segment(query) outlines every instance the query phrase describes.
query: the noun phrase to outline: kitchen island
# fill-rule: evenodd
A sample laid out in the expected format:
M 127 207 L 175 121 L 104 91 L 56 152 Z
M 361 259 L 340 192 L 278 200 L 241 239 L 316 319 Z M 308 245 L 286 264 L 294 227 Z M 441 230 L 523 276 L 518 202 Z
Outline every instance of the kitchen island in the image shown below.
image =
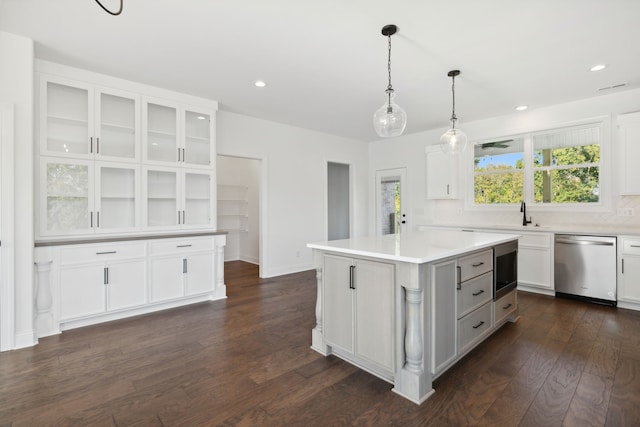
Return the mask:
M 307 244 L 313 249 L 317 278 L 316 327 L 312 330 L 312 349 L 324 355 L 333 354 L 393 384 L 393 391 L 419 405 L 433 393 L 432 381 L 504 323 L 516 320 L 516 293 L 515 289 L 494 302 L 493 247 L 518 240 L 518 234 L 472 233 L 444 230 L 429 230 L 392 235 L 364 237 Z

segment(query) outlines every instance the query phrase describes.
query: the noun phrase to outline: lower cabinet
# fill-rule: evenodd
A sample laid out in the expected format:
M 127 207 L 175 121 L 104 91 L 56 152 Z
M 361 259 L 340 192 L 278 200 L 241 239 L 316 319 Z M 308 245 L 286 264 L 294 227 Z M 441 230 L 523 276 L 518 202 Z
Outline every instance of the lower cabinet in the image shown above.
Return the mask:
M 457 359 L 457 330 L 456 301 L 457 291 L 456 287 L 457 281 L 457 260 L 451 260 L 432 265 L 430 273 L 431 287 L 432 314 L 430 334 L 432 352 L 431 359 L 431 372 L 435 374 L 442 372 Z
M 374 373 L 387 377 L 393 374 L 393 342 L 395 265 L 354 258 L 331 255 L 323 255 L 323 266 L 324 337 L 333 352 L 345 358 L 354 360 Z
M 520 232 L 521 236 L 519 240 L 518 255 L 518 285 L 543 289 L 550 291 L 554 291 L 553 276 L 553 257 L 552 253 L 553 239 L 554 234 L 550 233 L 535 232 L 528 234 Z
M 618 307 L 640 310 L 640 238 L 636 237 L 619 237 L 618 252 L 618 282 L 617 291 Z
M 494 323 L 497 327 L 508 320 L 510 315 L 516 312 L 517 306 L 517 292 L 518 291 L 514 290 L 503 296 L 498 300 L 494 302 Z

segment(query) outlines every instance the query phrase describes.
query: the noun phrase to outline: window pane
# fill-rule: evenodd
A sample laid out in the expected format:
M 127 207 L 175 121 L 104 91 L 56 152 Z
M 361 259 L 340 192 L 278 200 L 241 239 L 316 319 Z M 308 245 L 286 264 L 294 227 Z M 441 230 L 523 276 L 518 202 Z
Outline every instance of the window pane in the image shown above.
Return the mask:
M 548 203 L 595 203 L 599 201 L 599 169 L 596 165 L 591 167 L 560 169 L 545 171 L 534 171 L 534 200 L 537 204 L 541 202 Z
M 573 165 L 589 163 L 600 163 L 600 145 L 594 144 L 584 146 L 549 149 L 538 150 L 537 148 L 534 153 L 534 167 Z
M 474 184 L 475 204 L 507 204 L 520 203 L 523 198 L 523 191 L 524 173 L 521 171 L 517 172 L 511 172 L 484 174 L 476 175 Z
M 524 144 L 523 139 L 518 138 L 499 141 L 495 141 L 481 144 L 476 144 L 474 148 L 474 152 L 475 172 L 481 172 L 495 170 L 524 169 Z

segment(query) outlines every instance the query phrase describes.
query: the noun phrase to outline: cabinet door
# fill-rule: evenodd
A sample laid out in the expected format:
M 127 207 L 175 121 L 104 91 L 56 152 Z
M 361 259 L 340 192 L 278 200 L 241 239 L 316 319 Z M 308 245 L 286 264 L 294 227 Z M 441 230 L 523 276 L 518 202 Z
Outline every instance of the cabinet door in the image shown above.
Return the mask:
M 145 222 L 147 227 L 177 228 L 182 218 L 182 210 L 179 204 L 179 177 L 177 168 L 154 168 L 146 167 L 144 168 L 145 210 Z
M 355 293 L 356 297 L 355 340 L 356 354 L 382 367 L 392 370 L 393 364 L 394 290 L 395 277 L 393 265 L 384 263 L 359 260 L 355 262 Z
M 620 277 L 620 287 L 618 295 L 618 299 L 621 300 L 639 303 L 640 301 L 640 256 L 624 255 L 622 257 L 622 265 Z
M 62 79 L 43 77 L 40 86 L 40 154 L 79 158 L 88 158 L 93 157 L 93 93 L 90 86 L 78 82 Z
M 179 142 L 178 106 L 175 104 L 167 103 L 163 101 L 152 100 L 146 99 L 143 112 L 143 132 L 144 161 L 148 163 L 154 163 L 170 165 L 177 165 L 177 163 L 182 157 L 182 153 Z
M 107 292 L 107 310 L 115 310 L 144 305 L 146 302 L 146 263 L 144 259 L 128 261 L 111 262 L 106 265 L 107 270 L 105 280 L 107 284 L 106 288 Z
M 96 158 L 103 160 L 113 160 L 123 162 L 139 162 L 140 144 L 140 118 L 137 95 L 108 89 L 101 89 L 96 91 L 96 115 L 97 119 L 95 133 L 95 148 Z
M 41 162 L 40 175 L 40 235 L 49 235 L 80 234 L 92 233 L 95 225 L 93 208 L 94 202 L 93 162 L 80 160 L 67 160 L 52 158 L 43 158 Z
M 213 291 L 215 286 L 215 254 L 213 252 L 201 254 L 191 254 L 186 257 L 184 262 L 183 269 L 185 273 L 186 291 L 186 295 L 194 295 Z
M 552 289 L 551 268 L 551 259 L 550 250 L 545 248 L 532 248 L 519 246 L 518 253 L 518 282 L 526 285 L 539 287 L 543 288 Z
M 150 261 L 150 302 L 156 302 L 171 299 L 179 298 L 184 295 L 183 284 L 183 256 L 173 257 L 153 257 Z
M 96 167 L 96 188 L 97 192 L 96 203 L 96 223 L 97 231 L 104 232 L 130 231 L 138 228 L 140 222 L 139 203 L 140 198 L 139 171 L 139 167 L 133 165 L 129 166 L 115 163 L 97 162 Z
M 354 290 L 350 285 L 350 275 L 352 263 L 352 259 L 329 255 L 325 255 L 323 272 L 324 330 L 324 337 L 329 345 L 335 346 L 352 353 L 354 352 L 354 338 L 353 334 L 354 322 Z
M 456 345 L 457 341 L 456 333 L 457 327 L 456 304 L 456 261 L 454 260 L 433 265 L 430 272 L 431 284 L 431 310 L 432 314 L 431 329 L 431 347 L 432 351 L 431 372 L 436 375 L 443 371 L 456 357 L 457 353 Z
M 212 139 L 212 130 L 213 126 L 211 113 L 198 112 L 187 108 L 183 111 L 184 117 L 184 150 L 182 158 L 183 163 L 196 167 L 200 166 L 209 168 L 212 163 L 213 148 Z
M 620 147 L 621 175 L 621 185 L 620 194 L 625 195 L 636 195 L 640 194 L 640 169 L 637 165 L 637 159 L 640 158 L 640 113 L 632 113 L 619 116 L 618 120 Z
M 457 192 L 457 156 L 446 154 L 441 150 L 439 146 L 427 147 L 426 152 L 426 177 L 427 199 L 455 199 L 458 197 Z
M 182 216 L 181 224 L 190 228 L 195 227 L 206 227 L 212 224 L 213 199 L 212 194 L 212 174 L 208 172 L 193 170 L 184 170 L 183 173 L 182 187 L 184 196 Z
M 105 286 L 104 264 L 94 264 L 92 265 L 85 265 L 71 266 L 60 268 L 59 275 L 60 297 L 60 319 L 64 320 L 98 314 L 104 312 L 106 307 L 105 296 Z

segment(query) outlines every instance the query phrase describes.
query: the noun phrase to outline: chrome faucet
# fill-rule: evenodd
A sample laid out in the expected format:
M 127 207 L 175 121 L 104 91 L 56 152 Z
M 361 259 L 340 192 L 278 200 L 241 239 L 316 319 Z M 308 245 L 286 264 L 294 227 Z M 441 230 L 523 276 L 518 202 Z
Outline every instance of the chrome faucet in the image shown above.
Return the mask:
M 523 226 L 527 226 L 527 224 L 531 224 L 532 222 L 531 215 L 527 221 L 526 210 L 526 205 L 524 201 L 521 202 L 520 210 L 523 214 L 523 220 L 522 224 Z

